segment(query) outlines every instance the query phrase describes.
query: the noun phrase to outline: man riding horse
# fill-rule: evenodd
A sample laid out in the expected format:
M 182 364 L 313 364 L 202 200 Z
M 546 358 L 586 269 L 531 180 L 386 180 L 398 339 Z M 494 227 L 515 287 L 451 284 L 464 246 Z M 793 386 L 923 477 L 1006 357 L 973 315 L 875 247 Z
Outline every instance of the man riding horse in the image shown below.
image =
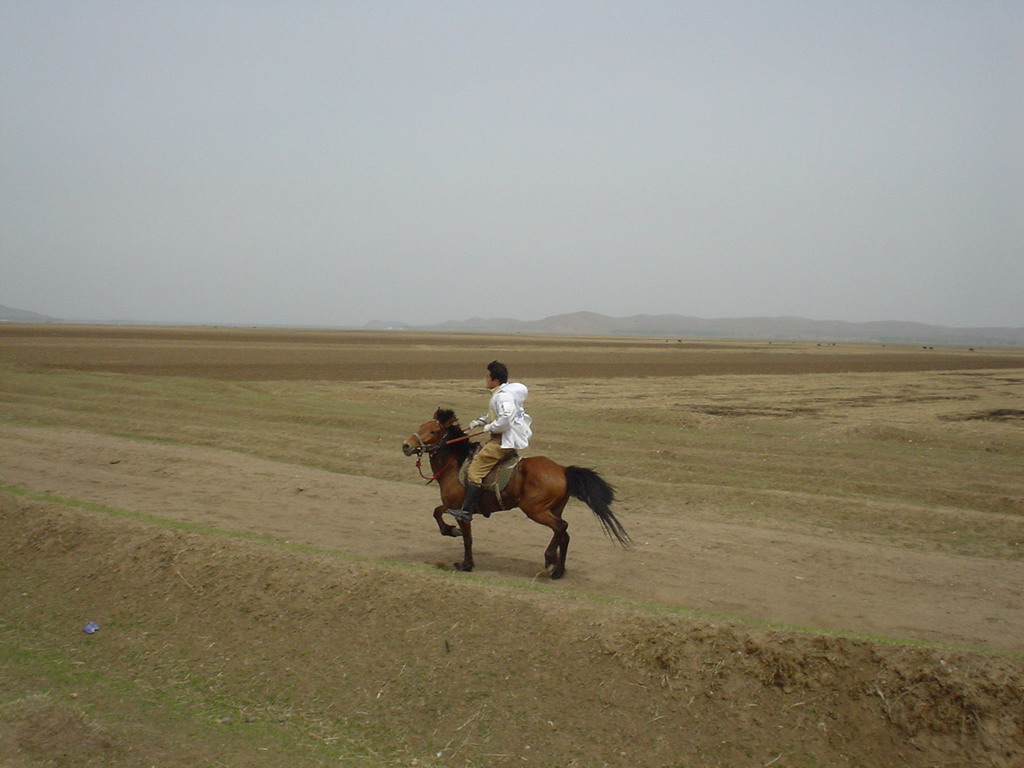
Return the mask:
M 471 450 L 454 410 L 440 408 L 401 444 L 405 456 L 428 456 L 432 473 L 427 483 L 437 483 L 442 502 L 432 510 L 441 535 L 461 537 L 464 553 L 462 561 L 452 564 L 457 571 L 474 570 L 472 523 L 471 519 L 476 503 L 484 515 L 497 510 L 518 508 L 530 519 L 551 529 L 552 537 L 544 553 L 545 569 L 553 580 L 564 576 L 570 536 L 563 512 L 570 497 L 583 501 L 593 512 L 607 535 L 625 547 L 630 545 L 630 538 L 610 506 L 615 500 L 614 488 L 593 469 L 573 465 L 563 466 L 544 456 L 532 456 L 519 461 L 500 494 L 481 494 L 481 482 L 498 460 L 517 448 L 525 448 L 531 435 L 530 419 L 523 410 L 527 387 L 517 384 L 507 384 L 507 370 L 496 361 L 488 367 L 487 383 L 492 387 L 491 410 L 486 418 L 474 421 L 474 427 L 484 426 L 491 435 L 479 464 L 470 460 Z M 467 462 L 475 466 L 468 489 L 458 475 Z M 446 512 L 457 516 L 458 529 L 442 520 Z
M 504 364 L 496 360 L 488 364 L 484 382 L 491 393 L 488 414 L 470 422 L 470 430 L 480 428 L 492 436 L 475 455 L 468 469 L 466 492 L 461 509 L 448 509 L 449 513 L 459 520 L 469 522 L 482 490 L 482 483 L 488 472 L 514 451 L 526 448 L 532 435 L 531 418 L 523 409 L 528 392 L 527 387 L 520 383 L 508 383 L 508 371 Z

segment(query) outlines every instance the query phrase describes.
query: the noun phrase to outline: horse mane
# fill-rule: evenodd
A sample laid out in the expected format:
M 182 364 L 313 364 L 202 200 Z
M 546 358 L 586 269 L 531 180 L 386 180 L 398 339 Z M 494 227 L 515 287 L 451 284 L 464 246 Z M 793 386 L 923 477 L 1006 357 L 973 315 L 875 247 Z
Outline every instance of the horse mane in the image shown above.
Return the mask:
M 464 438 L 466 434 L 458 422 L 458 418 L 452 409 L 438 408 L 435 412 L 433 418 L 446 429 L 444 439 L 449 441 L 460 438 Z M 454 455 L 459 465 L 463 463 L 473 449 L 472 443 L 468 440 L 461 440 L 445 446 L 438 453 L 450 453 Z
M 437 421 L 443 426 L 449 424 L 449 423 L 456 424 L 458 420 L 454 410 L 446 408 L 439 407 L 433 415 L 433 419 Z

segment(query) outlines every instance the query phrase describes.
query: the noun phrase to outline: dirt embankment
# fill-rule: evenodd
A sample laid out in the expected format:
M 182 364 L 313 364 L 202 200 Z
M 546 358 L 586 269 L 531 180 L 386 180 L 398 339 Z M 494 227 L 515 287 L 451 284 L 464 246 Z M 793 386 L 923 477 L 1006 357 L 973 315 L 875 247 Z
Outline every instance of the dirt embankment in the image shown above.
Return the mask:
M 57 659 L 138 692 L 199 690 L 222 705 L 209 727 L 231 730 L 238 739 L 203 756 L 216 765 L 276 765 L 257 736 L 263 728 L 288 723 L 314 743 L 368 749 L 386 765 L 700 766 L 743 765 L 1015 766 L 1024 763 L 1024 673 L 1014 659 L 735 625 L 618 606 L 416 567 L 391 566 L 287 546 L 183 531 L 2 495 L 2 633 Z M 69 699 L 25 698 L 0 710 L 0 741 L 10 765 L 182 765 L 165 731 L 157 735 L 131 724 L 91 716 L 88 689 Z M 90 619 L 102 624 L 94 636 L 80 630 Z M 309 756 L 293 765 L 336 764 Z
M 609 542 L 584 504 L 574 500 L 565 511 L 573 539 L 566 578 L 556 589 L 647 602 L 786 625 L 1020 653 L 1024 616 L 1017 610 L 1024 582 L 1024 563 L 1014 560 L 1000 562 L 948 552 L 908 548 L 879 535 L 865 541 L 799 528 L 787 531 L 779 527 L 703 518 L 656 503 L 616 506 L 635 543 L 628 551 Z M 0 451 L 7 457 L 0 471 L 0 483 L 171 521 L 306 544 L 364 557 L 413 564 L 450 563 L 463 554 L 460 540 L 441 537 L 429 513 L 438 502 L 437 486 L 384 481 L 202 446 L 157 444 L 75 430 L 1 426 Z M 528 584 L 537 579 L 550 532 L 511 510 L 473 524 L 478 575 Z M 392 448 L 407 476 L 417 477 L 411 461 Z M 974 523 L 979 516 L 964 514 L 963 525 Z M 917 523 L 904 511 L 908 526 Z

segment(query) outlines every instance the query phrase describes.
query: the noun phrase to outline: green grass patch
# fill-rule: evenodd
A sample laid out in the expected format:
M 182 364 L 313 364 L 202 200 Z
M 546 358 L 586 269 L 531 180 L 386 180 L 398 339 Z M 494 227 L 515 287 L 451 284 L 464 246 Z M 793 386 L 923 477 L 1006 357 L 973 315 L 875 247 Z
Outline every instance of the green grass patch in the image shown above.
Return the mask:
M 103 765 L 140 765 L 183 766 L 245 765 L 254 767 L 360 765 L 369 768 L 395 765 L 395 758 L 388 748 L 317 714 L 299 711 L 289 706 L 259 705 L 221 693 L 212 693 L 194 684 L 179 684 L 159 678 L 160 671 L 147 671 L 88 649 L 66 650 L 50 633 L 50 627 L 0 618 L 0 666 L 4 671 L 4 685 L 0 687 L 0 731 L 34 727 L 38 739 L 56 738 L 46 732 L 45 713 L 76 713 L 82 732 L 64 736 L 88 753 L 91 740 L 107 744 Z M 103 644 L 102 630 L 82 644 Z M 42 723 L 16 723 L 25 714 Z M 133 744 L 131 753 L 120 752 L 118 745 Z M 37 757 L 46 758 L 45 746 Z

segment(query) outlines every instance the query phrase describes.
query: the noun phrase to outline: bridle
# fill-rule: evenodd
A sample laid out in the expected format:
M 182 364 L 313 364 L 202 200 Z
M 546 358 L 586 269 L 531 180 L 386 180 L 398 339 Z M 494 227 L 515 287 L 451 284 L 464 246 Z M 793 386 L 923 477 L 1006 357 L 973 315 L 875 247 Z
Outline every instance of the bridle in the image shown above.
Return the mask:
M 444 447 L 449 444 L 443 437 L 449 433 L 445 427 L 438 442 L 430 443 L 424 442 L 419 433 L 413 433 L 412 438 L 415 438 L 418 444 L 413 450 L 417 457 L 416 466 L 417 470 L 422 478 L 427 480 L 428 485 L 436 480 L 447 471 L 454 458 L 450 462 L 446 462 L 442 468 L 429 477 L 422 472 L 422 455 L 425 454 L 431 458 Z M 439 422 L 433 421 L 440 429 L 442 426 Z
M 444 428 L 440 438 L 437 442 L 427 443 L 421 438 L 419 432 L 411 434 L 410 439 L 414 438 L 418 444 L 413 450 L 418 457 L 425 453 L 429 456 L 434 454 L 447 444 L 443 439 L 447 432 L 447 428 Z M 438 428 L 442 430 L 442 425 L 435 420 L 431 423 L 437 424 Z
M 454 456 L 439 470 L 429 477 L 423 473 L 421 464 L 423 453 L 430 458 L 450 444 L 463 441 L 483 433 L 468 434 L 445 441 L 449 428 L 443 426 L 440 422 L 433 420 L 439 429 L 443 429 L 441 436 L 437 442 L 429 443 L 424 442 L 419 433 L 413 433 L 410 438 L 415 438 L 418 444 L 413 450 L 417 457 L 416 468 L 422 478 L 427 480 L 428 485 L 436 480 L 447 471 L 451 464 L 455 461 Z

